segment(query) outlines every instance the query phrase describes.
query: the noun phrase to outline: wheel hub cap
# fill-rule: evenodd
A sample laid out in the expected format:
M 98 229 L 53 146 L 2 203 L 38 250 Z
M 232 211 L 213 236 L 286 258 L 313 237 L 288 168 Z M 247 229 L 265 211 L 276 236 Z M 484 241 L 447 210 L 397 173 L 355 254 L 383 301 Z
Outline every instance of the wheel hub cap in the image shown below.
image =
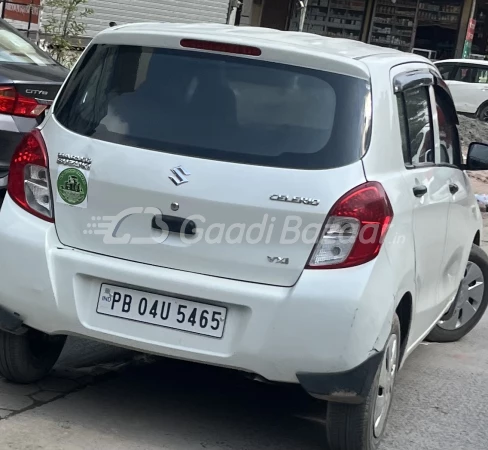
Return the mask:
M 455 307 L 453 315 L 450 319 L 442 320 L 438 324 L 440 328 L 447 330 L 455 330 L 467 324 L 474 316 L 481 305 L 484 293 L 484 277 L 482 272 L 478 265 L 473 262 L 468 262 L 465 275 L 462 281 L 457 295 L 455 301 Z
M 374 410 L 374 417 L 373 430 L 376 438 L 380 438 L 383 433 L 391 403 L 394 383 L 397 371 L 398 357 L 398 338 L 396 335 L 392 335 L 388 341 L 382 363 L 376 400 Z

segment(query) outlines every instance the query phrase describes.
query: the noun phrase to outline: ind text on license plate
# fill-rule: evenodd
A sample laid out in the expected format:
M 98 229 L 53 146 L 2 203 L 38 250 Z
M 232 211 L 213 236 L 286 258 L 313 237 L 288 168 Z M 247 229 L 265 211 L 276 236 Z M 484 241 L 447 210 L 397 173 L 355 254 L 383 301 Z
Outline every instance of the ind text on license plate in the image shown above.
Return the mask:
M 106 284 L 102 284 L 97 307 L 97 313 L 174 329 L 220 338 L 223 336 L 227 312 L 227 308 L 150 293 Z

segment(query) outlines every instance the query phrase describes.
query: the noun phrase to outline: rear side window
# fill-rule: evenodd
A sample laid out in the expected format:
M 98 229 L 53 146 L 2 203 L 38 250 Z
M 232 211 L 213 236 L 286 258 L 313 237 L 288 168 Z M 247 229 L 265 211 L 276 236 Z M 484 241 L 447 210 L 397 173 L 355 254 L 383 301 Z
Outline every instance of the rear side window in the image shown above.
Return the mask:
M 455 81 L 458 81 L 470 83 L 474 83 L 475 81 L 476 71 L 476 67 L 470 66 L 459 66 L 456 70 L 456 72 L 454 78 Z
M 446 92 L 440 88 L 436 87 L 434 90 L 436 101 L 436 105 L 438 120 L 441 157 L 441 163 L 453 164 L 459 167 L 462 162 L 462 155 L 460 147 L 459 137 L 457 127 L 457 121 L 456 112 L 451 100 Z
M 36 46 L 32 44 L 29 40 L 20 35 L 16 29 L 4 22 L 0 22 L 0 63 L 6 63 L 27 64 L 40 66 L 51 65 L 55 65 L 56 63 L 50 56 L 42 51 Z
M 63 126 L 76 133 L 103 141 L 181 155 L 232 162 L 287 168 L 324 169 L 347 165 L 360 159 L 365 131 L 365 106 L 370 97 L 368 83 L 364 80 L 333 73 L 243 58 L 198 52 L 130 46 L 94 45 L 86 54 L 71 76 L 55 107 L 54 115 Z
M 461 66 L 457 69 L 454 80 L 470 83 L 479 83 L 484 84 L 488 83 L 488 67 L 479 67 L 471 65 L 472 66 Z

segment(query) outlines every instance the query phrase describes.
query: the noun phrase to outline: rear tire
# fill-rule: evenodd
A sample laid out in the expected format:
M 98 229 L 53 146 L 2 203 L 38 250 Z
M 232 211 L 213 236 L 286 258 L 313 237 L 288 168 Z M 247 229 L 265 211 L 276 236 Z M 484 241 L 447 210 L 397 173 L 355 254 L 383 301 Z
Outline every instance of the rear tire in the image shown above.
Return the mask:
M 478 114 L 478 119 L 483 122 L 488 122 L 488 104 L 484 104 L 486 105 L 481 106 L 479 111 Z
M 327 432 L 330 450 L 376 450 L 380 444 L 384 434 L 385 428 L 391 405 L 394 384 L 400 361 L 400 353 L 401 333 L 399 317 L 395 314 L 390 335 L 385 350 L 385 355 L 379 367 L 370 391 L 364 403 L 359 405 L 342 404 L 330 402 L 327 406 Z M 393 374 L 389 381 L 385 379 L 385 374 Z M 382 413 L 378 417 L 378 412 Z
M 444 343 L 449 342 L 456 342 L 468 334 L 479 322 L 483 316 L 488 306 L 488 289 L 486 289 L 486 283 L 488 283 L 488 255 L 479 247 L 473 244 L 470 254 L 466 271 L 457 297 L 455 301 L 458 301 L 459 296 L 466 296 L 459 299 L 459 307 L 455 310 L 452 320 L 441 320 L 430 333 L 426 339 L 427 341 Z M 463 304 L 467 307 L 467 313 L 472 315 L 467 321 L 463 323 Z
M 66 336 L 50 336 L 37 330 L 29 329 L 25 334 L 19 335 L 15 335 L 0 331 L 0 373 L 8 380 L 16 383 L 27 384 L 37 382 L 43 378 L 49 373 L 56 362 L 64 346 L 66 340 Z

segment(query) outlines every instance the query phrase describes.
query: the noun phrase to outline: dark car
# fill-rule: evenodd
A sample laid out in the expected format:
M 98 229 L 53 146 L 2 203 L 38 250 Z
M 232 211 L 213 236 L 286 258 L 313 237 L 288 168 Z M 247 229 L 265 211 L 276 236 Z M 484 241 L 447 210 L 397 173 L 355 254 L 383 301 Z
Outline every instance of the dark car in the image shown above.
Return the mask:
M 6 22 L 0 19 L 0 191 L 6 187 L 8 171 L 11 157 L 17 145 L 25 134 L 30 131 L 43 120 L 45 111 L 50 106 L 69 71 L 58 63 L 46 53 L 21 35 L 17 30 Z

